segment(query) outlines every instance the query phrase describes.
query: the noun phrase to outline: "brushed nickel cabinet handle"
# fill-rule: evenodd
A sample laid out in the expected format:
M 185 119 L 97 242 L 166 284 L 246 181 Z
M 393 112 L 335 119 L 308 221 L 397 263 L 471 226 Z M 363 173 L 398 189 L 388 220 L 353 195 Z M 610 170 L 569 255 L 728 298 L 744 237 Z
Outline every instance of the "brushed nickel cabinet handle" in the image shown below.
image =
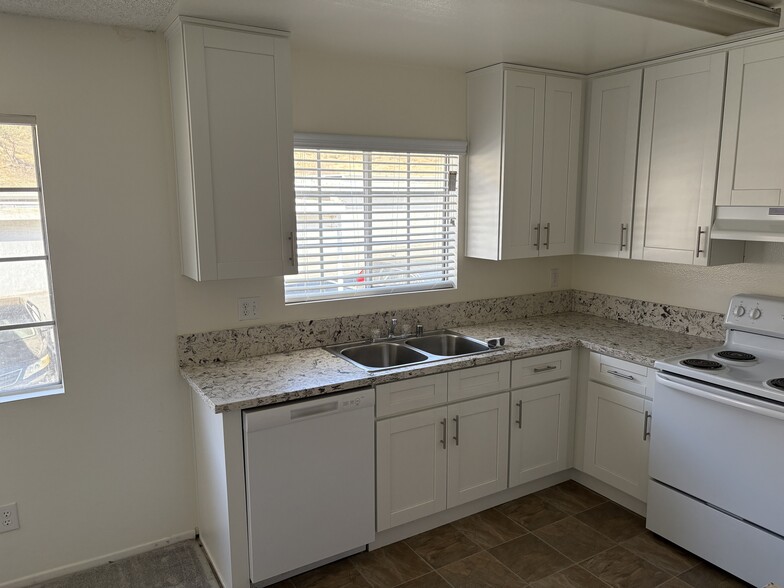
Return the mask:
M 652 415 L 647 409 L 644 413 L 644 423 L 643 440 L 645 441 L 650 438 L 651 434 L 649 425 L 652 419 Z
M 516 403 L 516 405 L 518 408 L 518 419 L 515 421 L 519 428 L 520 429 L 522 429 L 522 421 L 523 401 L 521 400 Z
M 621 252 L 627 247 L 628 243 L 627 244 L 628 229 L 627 225 L 622 223 L 621 225 L 620 248 Z
M 636 379 L 632 376 L 623 374 L 613 370 L 608 370 L 607 373 L 614 376 L 628 380 L 633 381 Z
M 455 445 L 459 447 L 459 415 L 456 415 L 453 420 L 454 420 L 455 424 L 455 435 L 453 438 L 455 441 Z
M 294 233 L 289 231 L 288 238 L 290 249 L 290 253 L 289 260 L 292 266 L 297 266 L 296 259 L 296 249 L 294 237 Z
M 554 365 L 549 365 L 539 368 L 535 367 L 534 366 L 533 371 L 536 375 L 536 373 L 541 373 L 554 370 L 558 367 Z
M 549 250 L 550 242 L 550 224 L 549 222 L 545 224 L 546 238 L 544 245 L 545 249 Z
M 442 430 L 442 438 L 440 442 L 441 443 L 443 448 L 446 449 L 447 445 L 447 419 L 445 418 L 441 420 Z
M 703 235 L 707 234 L 707 229 L 703 229 L 703 226 L 697 226 L 697 240 L 696 253 L 695 257 L 699 258 L 701 253 L 704 255 L 706 252 L 706 250 L 701 248 L 702 236 Z
M 534 245 L 534 246 L 537 250 L 540 249 L 540 240 L 541 236 L 540 225 L 538 222 L 533 229 L 536 231 L 536 239 Z

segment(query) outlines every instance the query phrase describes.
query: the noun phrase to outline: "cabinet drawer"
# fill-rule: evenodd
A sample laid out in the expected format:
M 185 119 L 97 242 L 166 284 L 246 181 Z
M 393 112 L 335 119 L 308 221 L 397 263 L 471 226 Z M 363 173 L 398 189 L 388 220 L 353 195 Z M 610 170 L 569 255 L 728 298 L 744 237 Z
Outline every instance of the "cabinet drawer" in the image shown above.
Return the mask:
M 499 391 L 509 390 L 510 384 L 510 362 L 505 362 L 493 364 L 460 370 L 448 373 L 448 398 L 450 402 L 480 396 Z
M 446 403 L 447 399 L 447 374 L 437 374 L 399 381 L 376 386 L 376 417 L 383 417 Z
M 572 351 L 565 351 L 546 355 L 514 360 L 511 367 L 511 385 L 513 389 L 531 386 L 567 378 L 571 376 Z
M 647 382 L 650 371 L 647 367 L 595 353 L 591 353 L 589 364 L 589 376 L 591 380 L 608 385 L 643 396 L 651 396 L 653 390 L 647 390 Z

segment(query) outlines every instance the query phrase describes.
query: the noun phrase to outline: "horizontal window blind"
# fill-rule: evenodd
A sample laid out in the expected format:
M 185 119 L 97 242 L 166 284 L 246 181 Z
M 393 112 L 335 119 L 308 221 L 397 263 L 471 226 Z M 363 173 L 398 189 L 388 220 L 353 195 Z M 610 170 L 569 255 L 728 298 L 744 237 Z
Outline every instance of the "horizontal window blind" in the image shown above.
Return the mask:
M 448 288 L 456 287 L 458 180 L 459 155 L 452 153 L 432 153 L 396 152 L 351 148 L 301 148 L 296 143 L 294 152 L 297 229 L 298 275 L 285 277 L 285 302 L 299 302 Z

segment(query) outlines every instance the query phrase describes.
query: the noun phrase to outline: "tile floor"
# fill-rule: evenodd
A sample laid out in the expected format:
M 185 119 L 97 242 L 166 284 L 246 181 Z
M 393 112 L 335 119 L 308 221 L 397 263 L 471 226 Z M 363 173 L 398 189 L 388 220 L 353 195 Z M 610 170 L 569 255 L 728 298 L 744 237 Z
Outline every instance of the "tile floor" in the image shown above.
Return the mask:
M 351 588 L 355 587 L 456 588 L 500 587 L 565 588 L 654 588 L 734 588 L 748 585 L 645 530 L 644 519 L 573 481 L 572 480 L 371 552 L 361 553 L 277 584 L 274 588 Z

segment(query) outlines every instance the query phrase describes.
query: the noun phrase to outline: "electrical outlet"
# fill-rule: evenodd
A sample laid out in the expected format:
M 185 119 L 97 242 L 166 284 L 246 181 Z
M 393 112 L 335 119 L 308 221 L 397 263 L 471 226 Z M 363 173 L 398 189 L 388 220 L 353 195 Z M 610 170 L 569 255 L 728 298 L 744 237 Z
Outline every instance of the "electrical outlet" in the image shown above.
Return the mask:
M 240 298 L 238 302 L 238 319 L 241 321 L 256 319 L 259 315 L 260 301 L 260 297 L 253 297 L 251 298 Z
M 551 268 L 550 273 L 550 287 L 555 288 L 559 286 L 560 272 L 558 268 Z
M 0 506 L 0 533 L 3 533 L 15 530 L 20 528 L 17 506 L 16 502 L 11 504 Z

